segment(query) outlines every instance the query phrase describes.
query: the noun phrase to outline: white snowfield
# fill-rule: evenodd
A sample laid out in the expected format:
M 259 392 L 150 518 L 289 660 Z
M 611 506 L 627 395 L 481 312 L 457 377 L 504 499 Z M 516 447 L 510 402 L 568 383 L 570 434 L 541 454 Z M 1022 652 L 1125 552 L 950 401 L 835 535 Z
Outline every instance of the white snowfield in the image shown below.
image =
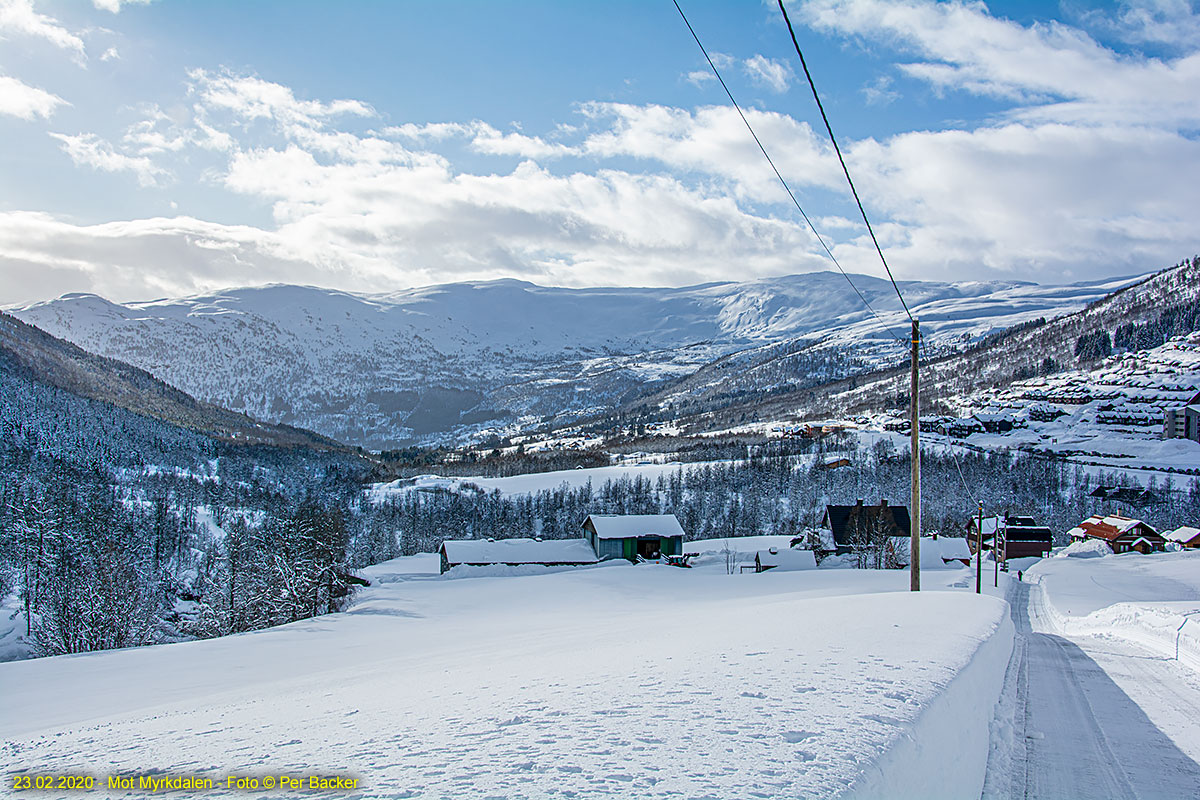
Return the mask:
M 107 775 L 212 776 L 215 786 L 204 796 L 230 796 L 226 776 L 350 775 L 360 782 L 342 797 L 517 798 L 978 797 L 983 784 L 990 721 L 1014 639 L 1006 604 L 950 585 L 966 572 L 946 569 L 928 576 L 924 593 L 908 593 L 906 572 L 841 570 L 729 575 L 720 571 L 647 565 L 584 569 L 525 577 L 438 578 L 435 555 L 386 562 L 366 571 L 374 582 L 348 612 L 223 639 L 0 665 L 0 756 L 10 772 L 91 773 L 102 786 L 87 797 L 128 796 L 106 788 Z

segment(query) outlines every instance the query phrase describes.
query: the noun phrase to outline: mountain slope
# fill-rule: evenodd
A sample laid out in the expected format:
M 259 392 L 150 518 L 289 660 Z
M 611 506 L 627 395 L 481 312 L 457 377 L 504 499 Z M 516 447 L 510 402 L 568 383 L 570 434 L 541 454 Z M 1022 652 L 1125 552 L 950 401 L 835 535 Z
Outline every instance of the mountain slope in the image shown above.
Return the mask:
M 296 286 L 233 290 L 209 296 L 118 305 L 92 295 L 74 295 L 15 310 L 13 314 L 90 350 L 137 365 L 198 398 L 264 419 L 309 428 L 343 441 L 382 448 L 417 440 L 459 436 L 482 424 L 508 419 L 571 418 L 609 410 L 665 380 L 681 378 L 727 354 L 776 342 L 811 341 L 841 329 L 845 334 L 831 347 L 856 349 L 890 364 L 898 351 L 890 330 L 903 328 L 892 286 L 884 280 L 856 275 L 855 282 L 885 322 L 872 318 L 840 274 L 814 274 L 671 289 L 552 289 L 512 280 L 444 285 L 370 296 Z M 1112 290 L 1111 284 L 1046 287 L 1015 283 L 909 283 L 902 284 L 909 302 L 943 315 L 943 337 L 971 339 L 1034 316 L 1054 316 L 1074 310 Z
M 207 436 L 248 444 L 260 444 L 288 447 L 298 446 L 326 450 L 348 450 L 344 445 L 304 430 L 256 422 L 246 416 L 197 400 L 140 369 L 114 359 L 95 355 L 4 313 L 0 313 L 0 363 L 9 379 L 23 379 L 55 387 L 71 395 L 89 399 Z

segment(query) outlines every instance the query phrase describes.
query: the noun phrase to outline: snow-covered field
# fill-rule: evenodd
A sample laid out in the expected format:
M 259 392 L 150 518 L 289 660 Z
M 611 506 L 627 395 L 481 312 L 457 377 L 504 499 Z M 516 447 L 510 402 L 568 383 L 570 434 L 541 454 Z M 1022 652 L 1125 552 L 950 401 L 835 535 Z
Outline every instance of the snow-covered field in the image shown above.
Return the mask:
M 965 569 L 930 572 L 922 594 L 909 593 L 907 573 L 836 570 L 730 575 L 716 569 L 683 570 L 651 565 L 605 567 L 525 577 L 440 578 L 435 556 L 416 556 L 367 569 L 374 583 L 348 612 L 263 631 L 208 641 L 0 664 L 0 750 L 9 772 L 88 773 L 106 781 L 109 774 L 205 775 L 217 780 L 209 796 L 235 793 L 223 788 L 226 776 L 351 775 L 360 779 L 354 797 L 622 797 L 889 796 L 958 797 L 979 793 L 988 746 L 987 727 L 1012 644 L 1012 627 L 1004 602 L 963 590 Z M 104 788 L 88 796 L 123 795 Z

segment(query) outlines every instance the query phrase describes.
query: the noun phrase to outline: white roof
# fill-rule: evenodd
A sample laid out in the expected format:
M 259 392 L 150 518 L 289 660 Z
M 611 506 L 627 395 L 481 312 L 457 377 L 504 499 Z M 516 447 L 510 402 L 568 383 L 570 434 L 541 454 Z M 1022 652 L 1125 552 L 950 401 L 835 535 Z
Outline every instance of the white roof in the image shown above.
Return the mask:
M 614 539 L 637 538 L 643 536 L 671 537 L 684 535 L 683 529 L 673 513 L 665 515 L 590 515 L 587 519 L 591 521 L 598 539 Z
M 757 554 L 759 563 L 764 567 L 770 567 L 780 571 L 793 571 L 811 569 L 816 569 L 817 565 L 814 553 L 810 550 L 778 549 L 774 554 L 768 550 L 760 550 Z
M 1188 543 L 1200 536 L 1200 529 L 1188 526 L 1182 526 L 1176 530 L 1167 532 L 1165 535 L 1166 540 L 1182 543 Z
M 594 563 L 598 560 L 590 545 L 581 539 L 539 541 L 527 538 L 493 540 L 447 540 L 441 543 L 450 564 L 557 564 Z
M 953 561 L 973 558 L 965 538 L 939 536 L 936 540 L 931 537 L 922 536 L 920 542 L 921 568 L 933 567 Z M 889 537 L 897 562 L 906 565 L 910 562 L 910 537 Z

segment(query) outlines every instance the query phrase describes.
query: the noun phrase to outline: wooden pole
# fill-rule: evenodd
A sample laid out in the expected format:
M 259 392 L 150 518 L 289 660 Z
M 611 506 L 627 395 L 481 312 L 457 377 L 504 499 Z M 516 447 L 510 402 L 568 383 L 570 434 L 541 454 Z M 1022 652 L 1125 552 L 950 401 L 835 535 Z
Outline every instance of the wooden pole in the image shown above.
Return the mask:
M 976 593 L 981 594 L 981 568 L 983 549 L 983 503 L 979 500 L 978 509 L 977 547 L 976 560 Z
M 998 587 L 998 573 L 1000 546 L 1000 524 L 1001 520 L 998 514 L 996 530 L 994 534 L 993 545 L 994 571 L 994 587 Z M 1005 551 L 1006 549 L 1006 542 L 1005 544 Z
M 914 318 L 912 322 L 910 411 L 911 417 L 911 492 L 910 543 L 910 591 L 920 591 L 920 538 L 921 524 L 920 501 L 920 467 L 918 365 L 919 341 L 919 322 Z

